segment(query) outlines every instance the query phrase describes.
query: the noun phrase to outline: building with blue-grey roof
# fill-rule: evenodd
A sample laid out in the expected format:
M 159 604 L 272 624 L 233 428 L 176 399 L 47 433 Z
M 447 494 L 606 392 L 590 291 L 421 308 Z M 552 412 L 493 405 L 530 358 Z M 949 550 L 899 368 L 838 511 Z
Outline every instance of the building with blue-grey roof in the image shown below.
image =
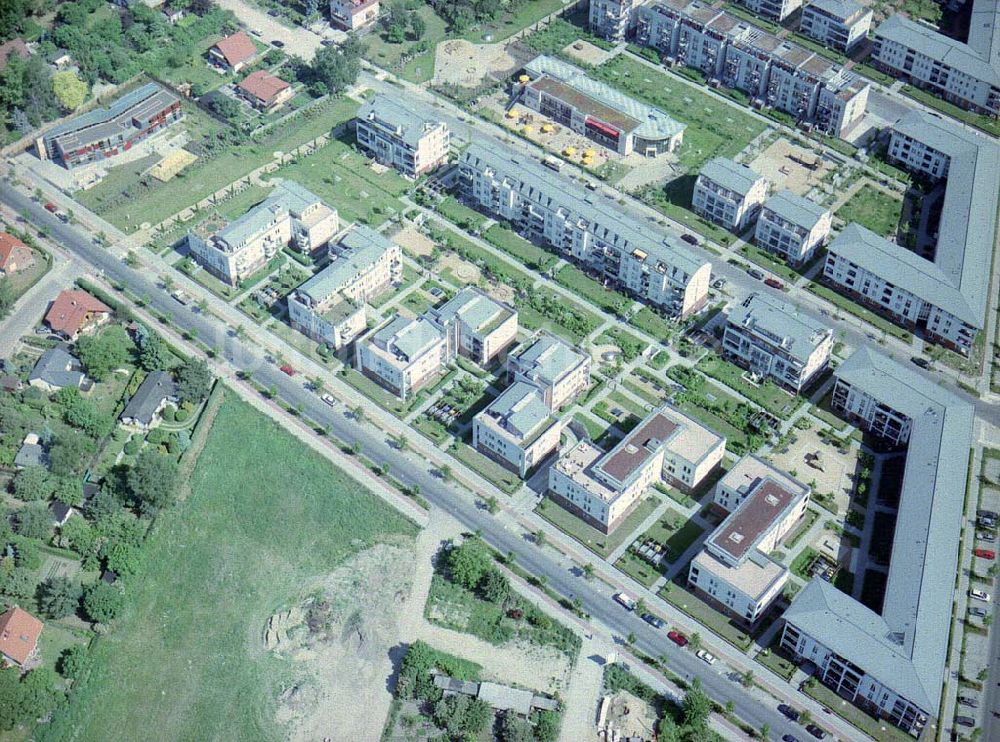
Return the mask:
M 589 191 L 566 178 L 557 177 L 534 160 L 517 154 L 503 145 L 473 143 L 460 158 L 459 186 L 464 199 L 481 210 L 508 221 L 530 240 L 550 245 L 565 256 L 600 274 L 603 279 L 632 291 L 640 300 L 659 307 L 672 316 L 686 317 L 700 310 L 707 303 L 711 264 L 697 255 L 677 237 L 662 232 L 626 214 L 609 198 Z
M 563 424 L 545 402 L 540 390 L 532 384 L 516 381 L 473 419 L 473 447 L 484 455 L 524 478 L 558 448 Z
M 828 366 L 833 346 L 833 330 L 799 312 L 795 306 L 764 293 L 753 293 L 728 316 L 722 342 L 722 350 L 724 355 L 760 378 L 773 380 L 783 387 L 797 393 Z
M 313 339 L 337 350 L 351 342 L 366 329 L 365 303 L 381 294 L 402 279 L 402 254 L 398 245 L 367 226 L 359 224 L 355 226 L 329 248 L 330 263 L 294 290 L 288 297 L 289 322 L 293 328 Z
M 867 349 L 861 349 L 837 369 L 831 405 L 834 411 L 892 445 L 906 445 L 906 458 L 885 592 L 881 607 L 875 611 L 817 577 L 798 593 L 784 615 L 780 647 L 833 691 L 879 719 L 884 719 L 918 737 L 929 721 L 939 716 L 952 622 L 952 610 L 975 408 L 941 386 L 911 369 Z
M 542 332 L 508 356 L 508 376 L 513 381 L 523 381 L 534 385 L 539 389 L 546 404 L 552 409 L 558 409 L 572 400 L 587 388 L 590 379 L 591 357 L 571 347 L 564 341 L 547 332 Z
M 399 98 L 379 94 L 362 106 L 355 120 L 357 141 L 359 146 L 379 163 L 393 168 L 405 176 L 415 178 L 436 168 L 447 161 L 450 149 L 450 133 L 446 123 L 426 116 Z
M 769 182 L 748 166 L 726 158 L 716 157 L 704 164 L 696 180 L 692 197 L 692 210 L 705 219 L 737 233 L 742 232 L 756 217 L 768 195 Z
M 408 318 L 398 314 L 380 327 L 373 330 L 355 343 L 355 361 L 357 370 L 404 400 L 436 378 L 447 359 L 447 344 L 445 333 L 426 317 Z
M 682 142 L 686 125 L 674 119 L 662 110 L 628 96 L 607 84 L 589 77 L 583 70 L 554 57 L 541 55 L 524 66 L 523 72 L 530 79 L 516 86 L 516 93 L 526 106 L 623 156 L 636 152 L 648 157 L 676 151 Z
M 448 358 L 453 358 L 456 354 L 460 354 L 485 368 L 498 360 L 515 341 L 518 327 L 518 315 L 514 308 L 491 297 L 477 287 L 471 286 L 463 289 L 441 306 L 428 309 L 424 316 L 440 328 L 446 334 Z
M 866 39 L 873 15 L 872 10 L 852 0 L 813 0 L 803 7 L 799 29 L 799 32 L 816 40 L 829 47 L 845 53 L 849 52 L 859 43 Z
M 832 226 L 832 215 L 830 210 L 804 197 L 784 189 L 770 197 L 763 205 L 755 227 L 754 241 L 760 248 L 780 256 L 793 265 L 800 265 L 809 261 L 826 240 Z

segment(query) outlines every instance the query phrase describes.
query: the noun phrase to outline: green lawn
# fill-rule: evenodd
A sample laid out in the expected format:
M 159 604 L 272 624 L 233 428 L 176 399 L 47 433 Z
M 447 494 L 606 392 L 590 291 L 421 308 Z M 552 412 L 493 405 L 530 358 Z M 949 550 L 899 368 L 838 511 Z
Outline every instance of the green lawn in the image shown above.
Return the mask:
M 610 535 L 605 534 L 588 524 L 548 498 L 543 499 L 534 511 L 561 530 L 604 559 L 628 538 L 656 508 L 659 503 L 658 497 L 647 496 Z
M 470 231 L 476 231 L 487 221 L 486 217 L 475 210 L 462 203 L 452 196 L 448 196 L 434 204 L 434 209 L 443 216 L 461 228 Z
M 648 562 L 630 551 L 626 551 L 613 565 L 649 589 L 663 574 L 658 569 Z
M 618 316 L 623 315 L 626 309 L 632 305 L 632 300 L 623 293 L 604 287 L 596 280 L 587 275 L 584 271 L 572 264 L 565 264 L 553 276 L 558 283 L 586 299 L 606 312 Z
M 400 75 L 406 79 L 416 83 L 425 82 L 433 76 L 436 44 L 445 38 L 447 24 L 428 4 L 418 3 L 415 10 L 425 25 L 425 32 L 419 41 L 407 39 L 401 43 L 393 43 L 387 40 L 384 30 L 378 29 L 364 38 L 367 48 L 365 58 L 373 64 Z
M 785 262 L 769 252 L 751 244 L 744 244 L 740 249 L 741 254 L 754 263 L 790 283 L 797 281 L 801 274 Z
M 483 236 L 491 244 L 526 264 L 527 267 L 535 271 L 544 272 L 550 269 L 558 260 L 556 256 L 533 244 L 502 224 L 495 224 L 486 231 Z
M 144 548 L 143 576 L 130 581 L 127 606 L 116 630 L 96 640 L 92 655 L 93 669 L 86 684 L 75 693 L 70 706 L 41 730 L 43 739 L 148 739 L 153 729 L 157 739 L 282 739 L 285 735 L 274 720 L 276 699 L 295 680 L 291 665 L 262 649 L 259 635 L 269 614 L 306 597 L 309 586 L 360 550 L 387 539 L 415 535 L 417 529 L 402 516 L 264 416 L 231 395 L 224 401 L 191 477 L 191 497 L 160 516 Z
M 928 106 L 937 109 L 943 113 L 980 129 L 995 137 L 1000 137 L 1000 120 L 968 111 L 943 100 L 931 93 L 911 85 L 904 85 L 902 89 L 903 93 Z
M 677 583 L 668 583 L 657 593 L 664 599 L 706 627 L 725 640 L 744 651 L 751 645 L 751 638 L 743 629 L 735 624 L 726 616 Z
M 801 397 L 791 395 L 771 381 L 767 380 L 755 386 L 747 382 L 743 377 L 745 370 L 713 354 L 708 354 L 697 363 L 696 368 L 707 376 L 715 379 L 783 419 L 790 417 L 805 400 Z M 714 393 L 714 387 L 705 387 L 710 390 Z
M 694 185 L 697 175 L 693 172 L 674 179 L 663 186 L 651 186 L 643 189 L 637 193 L 639 198 L 668 217 L 684 225 L 716 243 L 727 246 L 735 242 L 737 236 L 732 232 L 699 216 L 691 210 Z
M 818 701 L 825 707 L 830 709 L 836 714 L 871 737 L 882 742 L 912 742 L 913 738 L 894 725 L 886 721 L 880 721 L 869 715 L 839 696 L 834 692 L 817 681 L 815 684 L 804 688 L 804 692 Z
M 629 319 L 629 323 L 638 329 L 663 342 L 667 341 L 677 331 L 677 323 L 669 321 L 649 307 L 645 306 Z
M 518 490 L 523 483 L 518 474 L 505 468 L 464 443 L 457 442 L 450 452 L 453 456 L 508 494 L 512 494 Z
M 901 198 L 896 198 L 873 186 L 866 183 L 842 206 L 834 213 L 848 223 L 855 222 L 880 235 L 886 237 L 896 234 L 902 212 L 903 202 Z
M 839 308 L 866 321 L 879 330 L 908 342 L 912 339 L 910 332 L 882 316 L 871 311 L 824 285 L 817 283 L 809 283 L 808 290 L 833 304 Z
M 665 545 L 669 550 L 667 560 L 672 563 L 676 561 L 705 530 L 702 526 L 692 520 L 687 519 L 673 508 L 669 508 L 661 516 L 647 531 L 637 538 L 638 541 L 649 539 Z
M 497 20 L 483 23 L 472 24 L 468 31 L 461 36 L 472 43 L 495 43 L 501 41 L 561 9 L 564 5 L 563 0 L 530 0 L 532 1 L 519 4 L 513 13 L 501 12 Z

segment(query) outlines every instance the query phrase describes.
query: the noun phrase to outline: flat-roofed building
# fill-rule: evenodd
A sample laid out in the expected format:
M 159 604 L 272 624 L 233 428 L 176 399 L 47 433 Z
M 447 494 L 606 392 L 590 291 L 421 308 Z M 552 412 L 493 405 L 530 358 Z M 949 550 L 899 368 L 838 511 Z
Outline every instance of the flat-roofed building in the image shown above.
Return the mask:
M 179 121 L 184 115 L 179 98 L 155 83 L 148 83 L 116 99 L 110 106 L 93 110 L 75 117 L 46 131 L 35 143 L 37 154 L 42 159 L 51 159 L 69 169 L 91 163 L 108 159 L 125 152 L 141 141 Z
M 784 20 L 802 5 L 802 0 L 739 0 L 740 4 L 746 7 L 754 13 L 763 17 L 780 22 Z
M 605 196 L 593 193 L 565 178 L 558 177 L 535 161 L 516 154 L 508 148 L 495 145 L 488 147 L 474 143 L 463 154 L 460 161 L 460 188 L 464 198 L 479 209 L 510 222 L 529 239 L 551 245 L 561 253 L 601 275 L 607 281 L 634 288 L 639 299 L 659 307 L 672 316 L 686 317 L 702 309 L 707 302 L 711 270 L 711 264 L 693 253 L 683 242 L 625 214 L 616 203 Z M 622 257 L 635 254 L 636 249 L 643 257 L 639 271 L 649 277 L 649 281 L 631 280 L 621 267 L 631 265 Z
M 644 489 L 654 481 L 663 479 L 685 490 L 693 489 L 721 462 L 725 449 L 725 439 L 672 407 L 665 406 L 651 414 L 618 444 L 606 453 L 584 440 L 561 455 L 549 472 L 549 496 L 560 505 L 605 533 L 611 533 L 640 501 Z
M 564 341 L 544 331 L 508 357 L 508 372 L 511 380 L 527 382 L 539 389 L 545 403 L 554 411 L 571 401 L 589 386 L 591 363 L 591 356 L 573 349 Z
M 718 483 L 715 500 L 730 503 L 729 514 L 705 542 L 703 548 L 689 565 L 688 584 L 711 603 L 748 625 L 753 625 L 762 617 L 781 592 L 788 578 L 789 570 L 768 556 L 805 513 L 810 495 L 810 488 L 755 456 L 749 454 L 739 461 Z
M 818 248 L 822 247 L 828 236 L 832 225 L 832 216 L 829 210 L 802 196 L 783 190 L 773 195 L 764 203 L 756 223 L 754 241 L 760 248 L 785 258 L 791 265 L 802 265 L 810 260 Z
M 533 385 L 517 380 L 473 419 L 473 447 L 491 459 L 523 478 L 539 464 L 558 449 L 563 425 L 561 421 L 544 401 L 541 391 Z
M 799 312 L 795 306 L 764 293 L 753 293 L 727 317 L 721 348 L 725 356 L 760 377 L 771 380 L 797 394 L 828 366 L 833 346 L 833 330 Z
M 517 311 L 505 303 L 494 299 L 476 287 L 466 287 L 440 307 L 428 309 L 424 316 L 440 328 L 446 337 L 448 358 L 452 358 L 456 354 L 461 354 L 481 366 L 488 366 L 498 359 L 516 340 L 518 321 Z
M 293 291 L 288 298 L 289 321 L 293 328 L 313 339 L 337 350 L 351 342 L 367 329 L 365 303 L 384 292 L 402 278 L 402 259 L 400 247 L 365 225 L 357 225 L 342 237 L 337 245 L 330 248 L 330 263 L 324 268 Z
M 331 23 L 344 31 L 358 31 L 373 26 L 377 21 L 380 10 L 380 0 L 330 0 L 329 6 Z
M 589 77 L 584 71 L 555 57 L 541 55 L 524 66 L 524 73 L 531 79 L 518 85 L 518 95 L 524 105 L 623 156 L 635 152 L 647 156 L 654 156 L 675 151 L 683 141 L 684 124 L 674 119 L 662 110 L 628 96 L 607 84 Z
M 813 0 L 803 7 L 799 32 L 820 42 L 824 45 L 842 52 L 848 53 L 867 37 L 871 24 L 873 13 L 870 9 L 852 0 Z
M 589 4 L 589 28 L 596 36 L 617 42 L 624 41 L 633 24 L 633 11 L 644 0 L 592 0 Z
M 290 219 L 290 245 L 301 252 L 310 253 L 325 246 L 339 230 L 340 225 L 338 212 L 324 202 L 315 194 L 294 181 L 286 179 L 279 183 L 271 193 L 270 200 L 275 201 L 287 209 Z
M 437 377 L 446 360 L 447 344 L 445 334 L 436 326 L 424 317 L 409 319 L 398 315 L 355 342 L 355 361 L 357 370 L 404 400 Z
M 699 215 L 734 232 L 741 232 L 753 221 L 767 197 L 769 182 L 749 167 L 725 158 L 717 157 L 707 162 L 702 168 L 696 181 L 692 201 L 692 208 Z
M 361 107 L 355 120 L 357 141 L 359 146 L 379 163 L 395 169 L 406 177 L 415 178 L 433 170 L 447 161 L 450 149 L 450 135 L 448 126 L 445 122 L 428 118 L 401 100 L 379 94 Z

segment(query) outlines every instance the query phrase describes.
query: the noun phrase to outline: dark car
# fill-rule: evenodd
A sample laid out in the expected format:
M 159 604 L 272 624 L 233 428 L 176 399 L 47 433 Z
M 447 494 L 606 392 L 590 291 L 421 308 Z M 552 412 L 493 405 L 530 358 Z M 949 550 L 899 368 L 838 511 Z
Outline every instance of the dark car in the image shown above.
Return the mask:
M 672 630 L 668 632 L 668 638 L 680 647 L 684 647 L 688 645 L 689 641 L 684 635 L 676 631 Z
M 811 724 L 806 727 L 806 730 L 809 734 L 818 739 L 823 739 L 827 736 L 827 732 L 822 729 L 815 724 Z
M 267 14 L 272 17 L 278 17 L 280 14 L 278 10 L 276 9 L 270 9 Z
M 962 726 L 969 727 L 976 727 L 976 721 L 974 718 L 967 716 L 960 716 L 962 715 L 956 717 L 956 723 Z
M 655 628 L 660 629 L 664 628 L 666 624 L 664 620 L 650 613 L 647 613 L 642 616 L 642 619 Z
M 779 704 L 777 708 L 785 717 L 794 722 L 799 720 L 800 714 L 797 710 L 786 704 Z
M 909 360 L 914 364 L 921 368 L 925 369 L 929 369 L 931 364 L 927 359 L 918 356 L 914 356 Z
M 276 39 L 271 42 L 271 44 L 276 48 L 283 48 L 285 45 L 283 41 Z
M 798 738 L 793 735 L 789 734 L 785 734 L 782 738 L 782 742 L 799 742 Z
M 697 245 L 698 241 L 696 237 L 688 233 L 681 234 L 681 239 L 686 242 L 692 245 Z
M 747 274 L 756 279 L 761 280 L 765 279 L 765 274 L 761 270 L 754 268 L 747 268 Z

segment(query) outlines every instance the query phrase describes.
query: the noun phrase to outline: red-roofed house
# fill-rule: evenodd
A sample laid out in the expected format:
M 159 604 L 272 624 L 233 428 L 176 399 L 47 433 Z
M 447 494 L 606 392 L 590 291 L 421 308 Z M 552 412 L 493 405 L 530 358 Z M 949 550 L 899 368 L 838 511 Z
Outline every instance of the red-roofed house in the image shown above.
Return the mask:
M 32 250 L 18 238 L 6 232 L 0 232 L 0 276 L 10 275 L 34 266 L 35 258 Z
M 238 73 L 250 64 L 257 54 L 257 50 L 251 38 L 242 30 L 221 40 L 209 49 L 209 57 L 214 63 L 231 72 Z
M 52 304 L 44 320 L 52 331 L 70 340 L 75 340 L 80 333 L 102 324 L 110 319 L 112 309 L 83 290 L 67 290 L 61 292 Z
M 5 664 L 23 667 L 35 652 L 38 639 L 43 629 L 43 623 L 38 619 L 15 605 L 0 616 L 0 665 Z
M 237 92 L 257 109 L 267 112 L 274 110 L 293 97 L 293 91 L 290 84 L 266 71 L 259 70 L 252 73 L 237 85 Z
M 28 59 L 31 53 L 23 39 L 15 38 L 0 45 L 0 70 L 2 70 L 7 66 L 8 58 L 13 54 L 15 54 L 23 59 Z

